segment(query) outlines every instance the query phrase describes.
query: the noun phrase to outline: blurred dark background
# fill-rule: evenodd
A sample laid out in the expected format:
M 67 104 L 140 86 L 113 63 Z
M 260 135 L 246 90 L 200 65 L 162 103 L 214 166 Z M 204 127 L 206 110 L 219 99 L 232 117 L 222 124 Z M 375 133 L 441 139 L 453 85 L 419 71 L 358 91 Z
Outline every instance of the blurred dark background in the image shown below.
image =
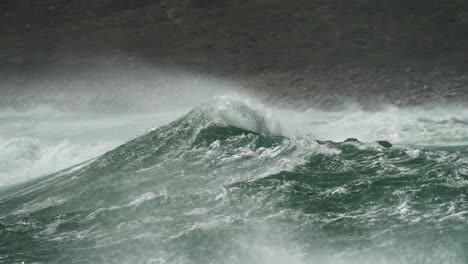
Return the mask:
M 329 107 L 351 100 L 365 105 L 389 103 L 397 105 L 408 105 L 447 102 L 465 102 L 468 98 L 468 0 L 289 0 L 77 0 L 1 0 L 0 5 L 0 77 L 4 80 L 0 87 L 3 97 L 0 103 L 22 105 L 35 100 L 34 88 L 49 86 L 44 80 L 61 79 L 65 83 L 103 78 L 102 69 L 113 69 L 111 76 L 122 76 L 129 72 L 146 74 L 136 78 L 143 79 L 151 73 L 151 67 L 164 67 L 168 69 L 178 69 L 232 80 L 271 99 L 279 99 L 282 103 Z M 62 89 L 73 89 L 64 84 L 59 88 L 47 88 L 50 93 Z

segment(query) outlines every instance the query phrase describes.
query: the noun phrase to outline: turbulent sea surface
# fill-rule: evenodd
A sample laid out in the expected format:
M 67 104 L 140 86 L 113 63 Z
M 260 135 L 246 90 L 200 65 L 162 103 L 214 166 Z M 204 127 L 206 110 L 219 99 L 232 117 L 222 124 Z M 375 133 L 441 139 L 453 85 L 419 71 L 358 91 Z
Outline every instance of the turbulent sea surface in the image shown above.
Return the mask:
M 159 126 L 136 138 L 113 149 L 115 142 L 93 151 L 98 157 L 89 154 L 77 157 L 82 163 L 49 175 L 32 178 L 49 171 L 41 170 L 35 174 L 36 165 L 13 163 L 19 157 L 29 160 L 41 159 L 23 157 L 32 148 L 15 142 L 4 132 L 4 143 L 0 142 L 0 170 L 3 186 L 0 190 L 0 263 L 328 263 L 451 263 L 462 264 L 468 262 L 468 114 L 467 107 L 451 107 L 400 109 L 393 106 L 378 112 L 368 112 L 353 108 L 337 112 L 310 110 L 299 113 L 291 111 L 268 111 L 251 103 L 223 98 L 209 102 L 172 121 Z M 16 159 L 2 153 L 20 146 L 28 151 L 14 151 Z M 101 134 L 110 135 L 115 126 L 101 126 Z M 39 146 L 36 155 L 47 155 L 48 150 Z M 28 181 L 17 183 L 15 174 Z

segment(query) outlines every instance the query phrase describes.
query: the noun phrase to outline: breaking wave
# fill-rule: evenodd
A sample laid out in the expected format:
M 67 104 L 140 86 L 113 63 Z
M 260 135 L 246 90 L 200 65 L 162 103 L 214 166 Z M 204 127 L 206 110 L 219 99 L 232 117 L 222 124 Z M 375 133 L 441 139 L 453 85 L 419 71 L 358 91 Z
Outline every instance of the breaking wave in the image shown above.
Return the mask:
M 96 158 L 53 174 L 2 189 L 0 200 L 0 262 L 79 263 L 427 263 L 466 263 L 468 215 L 468 156 L 466 122 L 463 112 L 449 114 L 438 109 L 427 111 L 429 120 L 413 110 L 391 109 L 382 113 L 368 113 L 358 110 L 344 114 L 308 110 L 298 116 L 230 99 L 219 99 L 200 106 L 174 121 L 156 128 Z M 24 141 L 25 149 L 35 149 L 33 141 Z M 18 151 L 20 157 L 37 154 Z M 452 137 L 443 131 L 454 131 Z M 396 132 L 400 137 L 388 137 Z M 394 126 L 381 126 L 390 123 Z

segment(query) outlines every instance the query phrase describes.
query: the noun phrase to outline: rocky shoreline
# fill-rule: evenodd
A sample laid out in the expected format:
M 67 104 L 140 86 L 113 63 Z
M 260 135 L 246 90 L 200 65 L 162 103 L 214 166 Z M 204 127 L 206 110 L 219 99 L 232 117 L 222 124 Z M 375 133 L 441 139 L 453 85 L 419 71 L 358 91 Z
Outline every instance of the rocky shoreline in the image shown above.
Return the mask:
M 464 1 L 412 1 L 362 0 L 352 1 L 298 0 L 286 2 L 277 0 L 232 1 L 196 0 L 187 1 L 149 0 L 90 1 L 80 0 L 67 1 L 63 0 L 7 0 L 0 4 L 2 40 L 0 46 L 0 75 L 4 81 L 1 88 L 11 101 L 26 91 L 30 92 L 43 74 L 62 77 L 78 73 L 92 73 L 99 69 L 116 66 L 111 63 L 102 63 L 103 58 L 123 64 L 123 68 L 146 71 L 145 65 L 182 69 L 193 73 L 224 78 L 287 105 L 333 107 L 347 101 L 353 101 L 369 107 L 382 104 L 409 105 L 446 102 L 466 102 L 468 98 L 468 82 L 466 72 L 468 64 L 468 3 Z

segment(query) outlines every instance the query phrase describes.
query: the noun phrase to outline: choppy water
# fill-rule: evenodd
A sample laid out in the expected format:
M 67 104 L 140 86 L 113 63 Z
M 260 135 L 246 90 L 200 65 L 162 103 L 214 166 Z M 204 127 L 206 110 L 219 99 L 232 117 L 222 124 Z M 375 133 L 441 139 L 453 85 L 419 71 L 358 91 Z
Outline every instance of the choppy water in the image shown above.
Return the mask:
M 343 112 L 323 112 L 310 110 L 302 113 L 283 111 L 269 111 L 238 101 L 220 99 L 201 106 L 168 124 L 160 126 L 98 157 L 54 174 L 3 188 L 0 192 L 0 263 L 300 263 L 468 263 L 468 109 L 462 107 L 423 109 L 404 109 L 392 108 L 374 113 L 354 109 Z M 357 137 L 360 141 L 343 141 L 348 137 Z M 389 144 L 376 140 L 389 140 Z

